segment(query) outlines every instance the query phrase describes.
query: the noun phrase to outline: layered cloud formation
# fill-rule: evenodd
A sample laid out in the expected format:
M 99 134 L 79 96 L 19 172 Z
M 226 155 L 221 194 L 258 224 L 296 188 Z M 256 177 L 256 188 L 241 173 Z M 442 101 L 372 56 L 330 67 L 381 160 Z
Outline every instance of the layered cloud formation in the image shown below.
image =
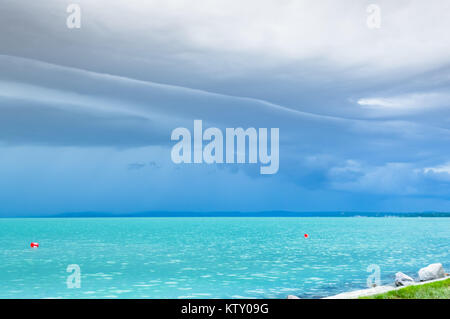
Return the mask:
M 366 26 L 367 13 L 365 1 L 320 1 L 248 1 L 234 4 L 229 1 L 148 1 L 144 3 L 117 1 L 79 1 L 82 11 L 82 29 L 67 29 L 65 24 L 67 3 L 48 0 L 26 6 L 20 1 L 6 1 L 1 14 L 0 81 L 0 161 L 1 215 L 47 214 L 71 211 L 95 211 L 130 212 L 148 210 L 233 211 L 290 210 L 300 211 L 343 210 L 367 210 L 414 211 L 450 209 L 449 128 L 450 41 L 441 35 L 450 28 L 446 13 L 450 8 L 446 1 L 437 1 L 432 7 L 421 1 L 378 1 L 382 14 L 382 28 L 373 31 Z M 205 126 L 225 127 L 280 127 L 280 170 L 276 176 L 259 176 L 258 166 L 200 165 L 175 165 L 170 161 L 171 131 L 180 126 L 191 128 L 194 119 L 202 119 Z

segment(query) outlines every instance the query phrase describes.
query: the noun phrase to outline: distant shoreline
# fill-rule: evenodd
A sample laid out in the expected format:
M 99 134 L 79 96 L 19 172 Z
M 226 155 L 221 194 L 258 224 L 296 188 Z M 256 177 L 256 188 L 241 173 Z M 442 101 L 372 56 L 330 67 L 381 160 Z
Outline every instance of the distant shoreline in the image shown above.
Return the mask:
M 180 217 L 193 218 L 226 217 L 235 218 L 240 217 L 251 218 L 272 217 L 270 218 L 283 217 L 290 217 L 297 218 L 306 217 L 310 218 L 313 217 L 317 218 L 324 217 L 359 218 L 357 217 L 366 218 L 410 218 L 431 217 L 435 218 L 450 217 L 450 212 L 409 212 L 405 213 L 393 212 L 295 212 L 279 211 L 257 212 L 212 212 L 208 213 L 200 212 L 149 212 L 131 213 L 127 214 L 123 213 L 89 212 L 75 212 L 46 215 L 38 214 L 34 216 L 30 215 L 18 216 L 2 216 L 1 218 L 143 218 L 161 218 L 165 217 L 182 218 Z

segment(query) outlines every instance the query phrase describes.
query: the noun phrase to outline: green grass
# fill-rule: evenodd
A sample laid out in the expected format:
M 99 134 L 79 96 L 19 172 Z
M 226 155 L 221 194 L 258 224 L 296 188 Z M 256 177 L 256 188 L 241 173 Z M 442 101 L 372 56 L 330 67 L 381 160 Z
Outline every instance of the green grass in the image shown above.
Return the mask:
M 385 293 L 372 296 L 364 297 L 359 298 L 362 299 L 450 299 L 450 279 L 444 280 L 426 284 L 414 286 L 410 286 L 397 290 L 390 291 Z

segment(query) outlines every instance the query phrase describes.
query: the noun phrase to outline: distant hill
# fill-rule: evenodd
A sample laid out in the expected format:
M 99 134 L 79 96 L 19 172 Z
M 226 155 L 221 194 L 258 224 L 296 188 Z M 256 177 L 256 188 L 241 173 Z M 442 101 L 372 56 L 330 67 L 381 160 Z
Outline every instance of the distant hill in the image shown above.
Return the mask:
M 47 216 L 38 216 L 38 217 L 61 218 L 75 218 L 88 217 L 92 218 L 111 217 L 450 217 L 450 212 L 411 212 L 407 213 L 389 212 L 299 212 L 277 211 L 255 212 L 174 212 L 152 211 L 154 212 L 124 213 L 119 214 L 103 212 L 75 212 L 65 213 Z

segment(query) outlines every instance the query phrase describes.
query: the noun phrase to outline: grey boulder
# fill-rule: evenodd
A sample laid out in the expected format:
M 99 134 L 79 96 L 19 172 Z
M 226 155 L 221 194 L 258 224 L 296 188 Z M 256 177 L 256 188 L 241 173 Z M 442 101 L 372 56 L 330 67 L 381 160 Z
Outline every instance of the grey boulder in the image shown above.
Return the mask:
M 397 272 L 395 275 L 395 284 L 397 287 L 400 286 L 406 286 L 414 283 L 414 281 L 412 278 L 401 272 Z
M 420 269 L 418 273 L 420 281 L 427 281 L 441 278 L 445 277 L 445 272 L 443 267 L 441 263 L 434 263 L 436 264 L 431 264 L 428 266 Z

